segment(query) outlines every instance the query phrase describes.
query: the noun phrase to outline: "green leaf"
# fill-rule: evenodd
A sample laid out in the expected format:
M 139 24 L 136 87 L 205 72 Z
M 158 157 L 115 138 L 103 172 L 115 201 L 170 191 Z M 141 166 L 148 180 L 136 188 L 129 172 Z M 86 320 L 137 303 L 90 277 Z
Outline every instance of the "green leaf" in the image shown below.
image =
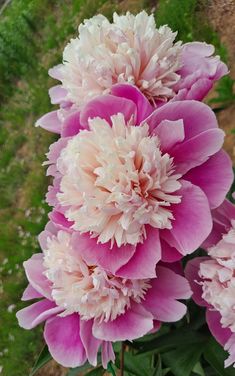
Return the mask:
M 102 376 L 105 372 L 105 371 L 102 366 L 98 366 L 100 367 L 95 368 L 87 373 L 86 374 L 85 376 Z
M 30 374 L 30 376 L 31 376 L 35 375 L 37 371 L 41 368 L 52 359 L 51 353 L 50 355 L 47 345 L 46 347 L 46 344 L 40 353 L 38 358 L 34 365 L 34 366 Z
M 160 353 L 158 356 L 158 361 L 156 367 L 153 372 L 151 376 L 163 376 L 162 363 Z
M 112 376 L 116 376 L 116 374 L 111 361 L 110 363 L 109 361 L 108 365 L 107 370 Z
M 165 365 L 171 368 L 171 372 L 176 376 L 189 376 L 191 372 L 200 358 L 203 351 L 205 345 L 196 343 L 197 344 L 192 344 L 189 346 L 181 346 L 177 348 L 178 349 L 166 353 L 162 355 L 162 359 L 163 359 Z
M 151 367 L 151 359 L 146 357 L 135 355 L 130 352 L 125 352 L 124 357 L 124 370 L 129 373 L 135 376 L 149 376 L 149 370 Z M 116 364 L 119 369 L 120 367 L 120 361 L 117 357 L 116 362 Z
M 233 367 L 230 367 L 225 369 L 224 366 L 224 362 L 228 355 L 224 350 L 214 339 L 215 338 L 211 338 L 208 343 L 206 347 L 204 352 L 204 356 L 207 361 L 211 366 L 218 374 L 218 375 L 225 376 L 234 376 L 234 372 L 235 372 Z
M 208 338 L 208 336 L 189 329 L 188 327 L 184 328 L 180 328 L 175 330 L 171 332 L 155 338 L 147 342 L 141 342 L 135 343 L 136 347 L 138 346 L 139 350 L 138 354 L 142 354 L 148 352 L 158 352 L 171 349 L 177 347 L 187 345 L 198 344 L 198 345 L 202 344 L 206 342 Z
M 88 362 L 86 363 L 82 366 L 71 369 L 70 369 L 66 375 L 67 376 L 79 376 L 81 373 L 82 372 L 86 370 L 91 368 L 91 366 Z
M 200 376 L 205 376 L 205 373 L 200 362 L 199 362 L 194 366 L 193 371 L 194 373 Z

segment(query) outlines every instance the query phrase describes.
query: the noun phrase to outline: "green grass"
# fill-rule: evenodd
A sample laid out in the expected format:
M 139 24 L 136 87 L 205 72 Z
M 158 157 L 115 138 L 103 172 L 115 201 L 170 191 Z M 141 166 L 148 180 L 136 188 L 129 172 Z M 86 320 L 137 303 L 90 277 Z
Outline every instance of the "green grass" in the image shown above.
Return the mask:
M 0 99 L 3 104 L 0 110 L 0 321 L 0 368 L 3 376 L 27 376 L 41 347 L 41 328 L 31 331 L 25 331 L 18 327 L 15 312 L 25 305 L 20 300 L 26 281 L 22 265 L 23 261 L 39 250 L 36 237 L 43 228 L 47 220 L 48 208 L 44 201 L 48 183 L 42 163 L 49 145 L 56 137 L 43 130 L 33 127 L 37 118 L 51 110 L 47 91 L 54 81 L 48 77 L 47 70 L 52 66 L 60 62 L 63 49 L 68 40 L 76 34 L 77 26 L 82 20 L 100 12 L 111 18 L 113 11 L 122 11 L 124 4 L 114 0 L 59 0 L 55 1 L 45 0 L 13 0 L 0 18 Z M 168 23 L 174 30 L 179 29 L 179 38 L 185 41 L 196 39 L 212 41 L 213 37 L 219 49 L 223 50 L 215 34 L 203 27 L 199 37 L 200 27 L 196 25 L 196 17 L 199 11 L 194 0 L 161 0 L 157 15 L 158 23 Z M 154 5 L 154 1 L 130 1 L 124 3 L 126 8 L 137 12 L 144 8 L 149 10 Z

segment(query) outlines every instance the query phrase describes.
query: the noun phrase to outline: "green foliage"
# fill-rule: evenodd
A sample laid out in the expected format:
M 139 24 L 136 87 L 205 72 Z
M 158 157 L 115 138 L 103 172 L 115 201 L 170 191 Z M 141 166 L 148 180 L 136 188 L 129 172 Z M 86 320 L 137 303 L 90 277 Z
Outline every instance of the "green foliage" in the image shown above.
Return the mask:
M 177 39 L 187 43 L 195 40 L 204 41 L 213 44 L 216 48 L 217 53 L 220 55 L 223 61 L 227 61 L 227 52 L 225 47 L 221 43 L 218 36 L 209 25 L 204 12 L 206 0 L 159 0 L 156 15 L 156 22 L 158 26 L 167 24 L 175 31 L 177 31 Z
M 48 362 L 52 359 L 52 356 L 50 354 L 47 346 L 44 346 L 44 347 L 39 355 L 39 356 L 30 374 L 30 376 L 34 376 L 40 368 L 41 368 Z

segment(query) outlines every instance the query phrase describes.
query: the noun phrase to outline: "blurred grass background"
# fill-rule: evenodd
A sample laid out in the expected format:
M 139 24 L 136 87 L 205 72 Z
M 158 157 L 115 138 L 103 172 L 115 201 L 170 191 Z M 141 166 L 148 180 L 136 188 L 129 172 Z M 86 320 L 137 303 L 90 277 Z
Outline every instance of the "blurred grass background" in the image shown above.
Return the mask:
M 87 1 L 83 0 L 12 0 L 0 14 L 0 190 L 0 374 L 6 376 L 27 376 L 42 345 L 41 328 L 28 332 L 19 328 L 14 313 L 23 306 L 19 299 L 26 284 L 22 262 L 38 250 L 37 235 L 43 228 L 47 220 L 48 207 L 45 203 L 44 198 L 48 183 L 42 164 L 49 145 L 56 138 L 43 130 L 34 128 L 35 120 L 52 108 L 47 93 L 48 88 L 53 85 L 53 80 L 49 78 L 47 72 L 50 67 L 60 62 L 63 49 L 68 40 L 76 34 L 78 24 L 97 13 L 102 13 L 111 19 L 113 11 L 122 12 L 130 11 L 137 12 L 143 9 L 155 13 L 157 25 L 168 24 L 174 30 L 178 30 L 178 39 L 185 41 L 200 40 L 213 43 L 224 61 L 229 63 L 234 78 L 234 62 L 229 53 L 230 40 L 225 38 L 222 44 L 220 37 L 224 38 L 217 20 L 211 18 L 211 1 L 181 0 L 128 0 L 124 1 L 110 0 Z M 228 134 L 227 148 L 231 155 L 234 144 L 234 139 L 231 133 L 231 114 L 235 115 L 233 90 L 235 81 L 230 77 L 226 77 L 221 82 L 209 100 L 217 112 Z M 63 370 L 53 367 L 40 375 L 63 375 Z M 226 119 L 230 119 L 229 127 Z M 233 21 L 235 25 L 235 13 Z

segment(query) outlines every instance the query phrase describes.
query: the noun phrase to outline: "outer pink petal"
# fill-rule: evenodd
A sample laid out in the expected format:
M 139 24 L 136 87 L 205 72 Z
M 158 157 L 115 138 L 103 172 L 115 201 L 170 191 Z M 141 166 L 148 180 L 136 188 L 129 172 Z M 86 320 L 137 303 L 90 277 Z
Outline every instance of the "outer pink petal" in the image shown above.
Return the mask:
M 55 66 L 51 68 L 50 68 L 48 72 L 49 76 L 55 79 L 60 80 L 63 78 L 63 73 L 62 75 L 61 69 L 63 66 L 63 64 L 60 64 Z
M 171 148 L 184 140 L 184 125 L 182 119 L 174 121 L 164 120 L 163 120 L 153 132 L 155 134 L 159 137 L 160 141 L 161 149 L 164 152 L 171 152 Z
M 111 94 L 115 95 L 115 96 L 128 99 L 132 101 L 136 104 L 137 110 L 136 125 L 138 125 L 153 112 L 153 108 L 150 104 L 147 98 L 143 95 L 139 89 L 134 86 L 127 84 L 117 84 L 113 86 L 111 90 Z
M 109 361 L 115 362 L 115 354 L 113 350 L 112 344 L 111 342 L 103 341 L 102 342 L 102 364 L 105 369 L 107 368 Z
M 116 341 L 133 340 L 137 338 L 141 337 L 153 329 L 153 319 L 152 315 L 141 306 L 141 304 L 134 303 L 130 309 L 124 314 L 119 316 L 113 321 L 104 322 L 104 321 L 100 323 L 98 319 L 94 321 L 93 330 L 93 335 L 98 338 L 103 340 L 110 341 Z
M 222 328 L 221 323 L 220 324 L 221 317 L 220 313 L 216 311 L 211 309 L 207 309 L 206 314 L 206 318 L 208 326 L 211 332 L 217 341 L 223 346 L 225 345 L 225 344 L 231 336 L 232 333 L 230 329 L 226 328 Z
M 167 262 L 171 263 L 179 260 L 182 259 L 183 256 L 182 253 L 178 252 L 176 248 L 172 247 L 163 239 L 161 239 L 161 243 L 162 255 L 161 259 L 163 262 Z
M 137 116 L 137 110 L 136 106 L 134 102 L 128 99 L 124 98 L 116 97 L 112 95 L 102 95 L 104 96 L 97 97 L 93 100 L 89 101 L 87 105 L 85 105 L 81 112 L 80 117 L 80 121 L 84 128 L 88 128 L 88 119 L 98 117 L 105 119 L 109 123 L 111 124 L 110 116 L 120 113 L 124 115 L 126 121 L 129 121 L 133 117 L 135 123 Z
M 52 211 L 52 212 L 48 214 L 48 215 L 50 219 L 56 227 L 56 228 L 69 231 L 70 227 L 75 223 L 72 221 L 67 220 L 63 214 L 55 210 Z
M 176 273 L 172 270 L 166 267 L 161 266 L 157 266 L 156 271 L 157 278 L 153 279 L 153 289 L 149 290 L 150 294 L 155 288 L 158 294 L 162 294 L 162 296 L 167 298 L 182 299 L 188 299 L 191 297 L 192 293 L 190 286 L 186 278 Z
M 200 306 L 203 306 L 208 307 L 208 305 L 202 297 L 202 286 L 198 283 L 200 282 L 200 278 L 198 274 L 200 265 L 200 263 L 204 261 L 210 259 L 207 257 L 198 257 L 188 261 L 188 262 L 185 269 L 185 275 L 189 282 L 193 293 L 192 297 L 196 304 Z
M 97 240 L 91 238 L 86 234 L 80 234 L 77 232 L 73 234 L 72 241 L 74 248 L 82 257 L 87 263 L 89 265 L 98 265 L 114 274 L 115 274 L 117 270 L 129 261 L 133 255 L 135 251 L 135 247 L 129 245 L 123 246 L 119 248 L 115 245 L 110 249 L 110 242 L 103 244 L 97 244 Z
M 23 263 L 28 280 L 34 289 L 44 296 L 49 299 L 51 299 L 51 284 L 44 274 L 43 258 L 43 254 L 41 253 L 39 254 L 35 254 L 28 260 Z
M 155 287 L 156 278 L 152 283 L 152 289 L 148 290 L 145 299 L 144 303 L 144 307 L 150 312 L 151 312 L 155 319 L 162 322 L 174 322 L 179 320 L 186 314 L 187 308 L 185 305 L 172 298 L 165 297 L 161 292 L 159 293 Z
M 201 133 L 190 139 L 177 145 L 172 149 L 170 154 L 174 159 L 174 163 L 177 173 L 184 174 L 191 169 L 200 165 L 208 160 L 208 158 L 218 152 L 221 148 L 223 144 L 224 138 L 224 132 L 220 129 L 211 129 Z
M 80 337 L 80 319 L 78 314 L 74 314 L 64 317 L 55 317 L 47 321 L 45 326 L 44 335 L 45 340 L 48 346 L 50 352 L 53 358 L 59 363 L 65 367 L 76 367 L 80 366 L 84 364 L 86 360 L 86 356 L 84 347 Z
M 123 266 L 115 273 L 119 276 L 126 278 L 139 279 L 150 278 L 154 278 L 156 275 L 156 264 L 160 261 L 161 257 L 161 246 L 159 238 L 159 231 L 149 226 L 147 229 L 147 235 L 146 239 L 143 243 L 139 243 L 136 248 L 136 250 L 133 256 L 128 263 Z
M 162 230 L 163 237 L 171 246 L 176 248 L 181 253 L 184 255 L 188 254 L 196 250 L 202 243 L 210 233 L 212 228 L 212 220 L 208 201 L 203 191 L 199 187 L 195 186 L 188 182 L 181 180 L 182 186 L 180 190 L 176 192 L 182 196 L 181 203 L 172 206 L 172 210 L 174 217 L 174 221 L 172 221 L 172 230 Z
M 223 202 L 228 191 L 233 181 L 233 176 L 232 163 L 227 153 L 221 150 L 213 156 L 206 162 L 202 165 L 195 168 L 188 172 L 184 177 L 184 179 L 189 181 L 198 186 L 203 190 L 208 198 L 210 205 L 212 209 L 217 207 Z
M 80 111 L 77 111 L 67 116 L 63 123 L 62 128 L 61 136 L 64 137 L 70 137 L 75 135 L 79 133 L 80 131 L 80 130 L 84 129 L 80 122 Z
M 59 104 L 65 100 L 66 100 L 67 92 L 68 91 L 61 86 L 63 85 L 58 85 L 51 87 L 49 90 L 49 94 L 51 101 L 52 104 Z
M 35 125 L 38 126 L 39 126 L 51 132 L 60 134 L 62 125 L 61 121 L 59 120 L 57 111 L 53 111 L 44 115 L 40 118 L 37 121 Z
M 167 120 L 174 121 L 182 119 L 184 124 L 185 137 L 185 141 L 209 129 L 218 128 L 216 117 L 210 107 L 200 102 L 192 100 L 187 100 L 180 102 L 169 102 L 153 112 L 146 120 L 150 127 L 150 130 L 154 130 L 162 121 Z
M 38 325 L 42 322 L 46 320 L 50 317 L 55 315 L 60 312 L 61 312 L 61 308 L 57 307 L 54 302 L 51 301 L 46 299 L 44 299 L 31 305 L 17 312 L 16 316 L 18 320 L 20 326 L 24 328 L 25 329 L 31 329 Z
M 102 342 L 102 341 L 94 337 L 92 333 L 93 320 L 87 320 L 89 321 L 81 320 L 80 321 L 80 334 L 81 340 L 85 349 L 86 354 L 88 361 L 91 365 L 96 366 L 97 364 L 97 356 L 99 348 Z
M 186 99 L 190 100 L 192 99 L 200 101 L 204 98 L 213 86 L 213 81 L 207 78 L 200 78 L 202 79 L 197 79 L 196 81 L 189 90 L 187 94 Z
M 32 284 L 28 284 L 28 285 L 25 290 L 21 299 L 23 301 L 27 301 L 32 299 L 43 298 L 43 295 L 41 294 L 30 285 Z

